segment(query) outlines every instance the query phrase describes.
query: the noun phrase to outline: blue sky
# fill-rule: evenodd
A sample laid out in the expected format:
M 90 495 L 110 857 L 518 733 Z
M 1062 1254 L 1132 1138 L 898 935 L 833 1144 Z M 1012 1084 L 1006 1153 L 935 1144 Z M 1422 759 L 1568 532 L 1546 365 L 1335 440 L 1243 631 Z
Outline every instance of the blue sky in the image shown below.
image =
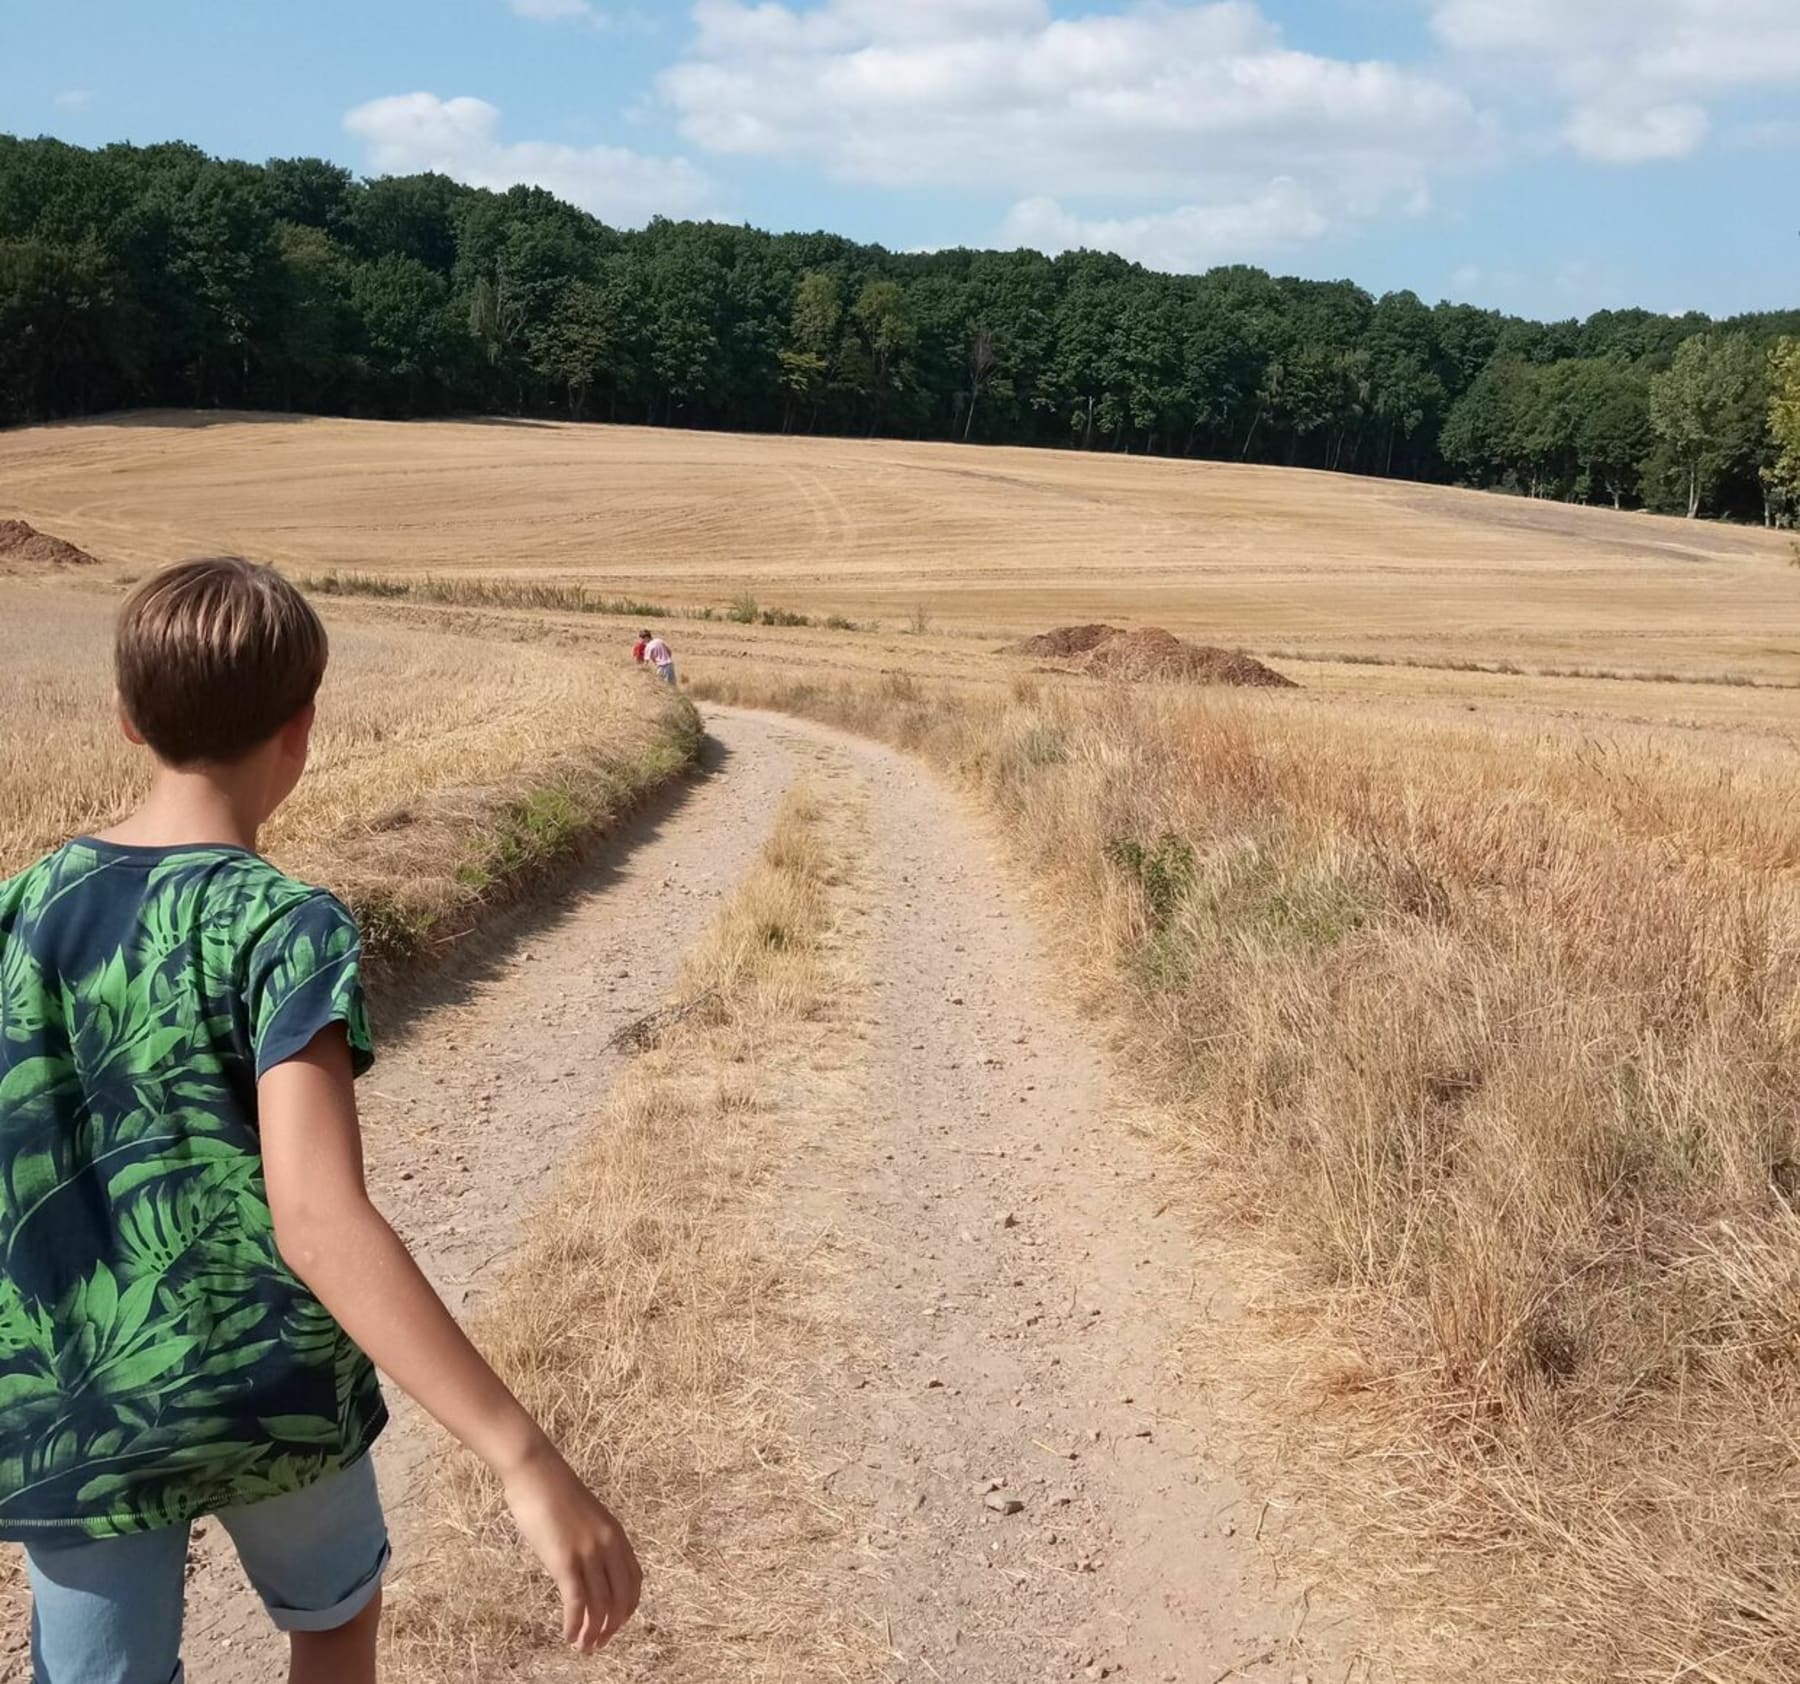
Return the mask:
M 654 213 L 716 215 L 778 229 L 823 227 L 902 248 L 951 244 L 1107 247 L 1165 268 L 1241 261 L 1555 317 L 1626 305 L 1725 312 L 1800 304 L 1800 4 L 1795 0 L 688 0 L 314 0 L 278 6 L 270 0 L 0 0 L 0 129 L 91 143 L 181 138 L 236 157 L 323 154 L 365 173 L 433 168 L 490 186 L 534 179 L 620 224 Z

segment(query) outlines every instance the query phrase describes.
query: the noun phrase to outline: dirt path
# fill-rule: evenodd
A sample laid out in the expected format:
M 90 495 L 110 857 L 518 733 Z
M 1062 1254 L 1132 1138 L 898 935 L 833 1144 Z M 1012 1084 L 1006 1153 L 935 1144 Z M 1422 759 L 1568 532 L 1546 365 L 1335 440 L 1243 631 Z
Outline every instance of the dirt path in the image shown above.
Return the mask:
M 381 1045 L 377 1067 L 361 1086 L 371 1188 L 454 1310 L 466 1311 L 496 1278 L 534 1208 L 551 1187 L 568 1145 L 590 1121 L 622 1060 L 606 1046 L 615 1031 L 663 1002 L 680 963 L 759 850 L 796 767 L 779 734 L 763 723 L 725 721 L 713 730 L 708 774 L 661 811 L 636 821 L 547 913 L 503 921 L 411 1007 L 404 1031 Z M 285 1650 L 245 1588 L 223 1537 L 202 1537 L 190 1586 L 187 1651 L 191 1684 L 266 1684 L 280 1676 Z M 401 1569 L 406 1571 L 406 1540 L 416 1474 L 427 1439 L 417 1412 L 389 1389 L 397 1421 L 379 1445 L 377 1460 Z
M 850 1238 L 847 1320 L 863 1335 L 826 1395 L 810 1400 L 807 1441 L 829 1499 L 867 1517 L 855 1551 L 838 1566 L 843 1588 L 885 1638 L 893 1679 L 965 1679 L 998 1684 L 1103 1676 L 1210 1684 L 1229 1676 L 1344 1679 L 1367 1668 L 1349 1635 L 1280 1574 L 1284 1514 L 1229 1474 L 1230 1447 L 1181 1375 L 1179 1346 L 1197 1311 L 1227 1283 L 1196 1277 L 1196 1250 L 1158 1189 L 1158 1164 L 1113 1110 L 1105 1065 L 1084 1025 L 1059 1003 L 1038 928 L 1023 914 L 991 841 L 956 799 L 915 763 L 854 738 L 783 724 L 838 746 L 869 785 L 873 812 L 869 1117 L 821 1142 L 792 1183 L 797 1217 Z
M 853 1265 L 833 1272 L 849 1347 L 795 1406 L 822 1500 L 853 1517 L 856 1540 L 828 1570 L 832 1592 L 882 1636 L 887 1678 L 1014 1684 L 1103 1676 L 1213 1684 L 1224 1678 L 1358 1677 L 1357 1651 L 1279 1570 L 1281 1515 L 1226 1472 L 1231 1454 L 1180 1373 L 1179 1343 L 1221 1282 L 1195 1278 L 1196 1251 L 1157 1189 L 1157 1164 L 1112 1109 L 1105 1066 L 1087 1031 L 1059 1002 L 1037 934 L 980 825 L 921 767 L 887 750 L 800 722 L 722 709 L 711 716 L 713 775 L 627 838 L 546 915 L 497 930 L 416 1008 L 364 1088 L 375 1191 L 456 1308 L 480 1298 L 617 1069 L 607 1036 L 663 998 L 687 949 L 750 862 L 799 766 L 863 783 L 870 817 L 867 920 L 860 940 L 870 980 L 864 1113 L 816 1130 L 783 1182 L 779 1221 L 837 1237 Z M 210 1537 L 193 1574 L 188 1644 L 192 1684 L 260 1684 L 279 1675 L 279 1647 Z M 424 1435 L 405 1409 L 379 1454 L 404 1572 L 410 1489 Z

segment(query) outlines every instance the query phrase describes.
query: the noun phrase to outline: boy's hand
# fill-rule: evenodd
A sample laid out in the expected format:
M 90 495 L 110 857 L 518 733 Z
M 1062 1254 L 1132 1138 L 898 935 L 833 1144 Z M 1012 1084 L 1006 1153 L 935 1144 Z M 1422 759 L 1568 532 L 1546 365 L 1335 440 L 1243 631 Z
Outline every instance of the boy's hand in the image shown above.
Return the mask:
M 560 1456 L 550 1450 L 504 1480 L 505 1497 L 520 1531 L 560 1589 L 564 1614 L 563 1639 L 586 1653 L 601 1649 L 630 1620 L 640 1600 L 641 1570 L 627 1536 L 616 1518 L 580 1481 Z
M 262 1159 L 280 1255 L 373 1361 L 498 1474 L 519 1529 L 562 1591 L 565 1640 L 589 1652 L 603 1646 L 629 1621 L 638 1604 L 642 1573 L 620 1523 L 585 1487 L 467 1339 L 366 1193 L 348 1043 L 342 1025 L 333 1025 L 296 1056 L 264 1074 L 258 1088 Z

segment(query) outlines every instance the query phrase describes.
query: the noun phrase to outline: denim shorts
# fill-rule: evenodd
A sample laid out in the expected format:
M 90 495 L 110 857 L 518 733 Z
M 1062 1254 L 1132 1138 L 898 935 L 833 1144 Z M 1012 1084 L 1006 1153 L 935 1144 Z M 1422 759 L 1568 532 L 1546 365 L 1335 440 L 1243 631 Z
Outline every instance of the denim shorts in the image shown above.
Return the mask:
M 180 1646 L 189 1527 L 175 1526 L 116 1538 L 27 1543 L 26 1551 L 33 1602 L 31 1633 L 34 1684 L 181 1684 Z M 362 1613 L 378 1593 L 390 1553 L 372 1465 L 366 1455 L 350 1468 L 294 1493 L 216 1514 L 277 1628 L 290 1632 L 334 1631 Z

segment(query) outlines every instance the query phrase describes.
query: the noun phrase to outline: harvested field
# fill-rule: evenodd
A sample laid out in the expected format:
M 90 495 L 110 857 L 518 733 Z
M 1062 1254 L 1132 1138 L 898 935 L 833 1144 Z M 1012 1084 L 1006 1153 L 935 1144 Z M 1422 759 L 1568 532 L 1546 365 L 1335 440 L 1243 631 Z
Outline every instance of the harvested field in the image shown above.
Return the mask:
M 1232 648 L 1714 674 L 1800 681 L 1800 582 L 1781 534 L 1411 485 L 1270 469 L 1072 453 L 542 424 L 404 424 L 163 412 L 0 435 L 0 481 L 23 516 L 106 557 L 137 565 L 232 550 L 309 571 L 434 572 L 583 583 L 614 597 L 724 607 L 748 587 L 767 606 L 863 621 L 999 637 L 1121 615 Z

